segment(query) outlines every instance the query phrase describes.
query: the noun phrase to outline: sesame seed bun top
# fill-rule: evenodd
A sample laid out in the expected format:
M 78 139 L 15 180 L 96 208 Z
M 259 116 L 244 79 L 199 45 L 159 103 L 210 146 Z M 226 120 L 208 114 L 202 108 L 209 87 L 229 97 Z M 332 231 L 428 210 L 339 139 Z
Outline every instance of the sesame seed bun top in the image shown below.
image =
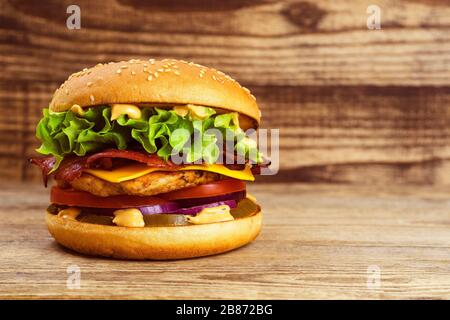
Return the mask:
M 191 104 L 207 106 L 236 112 L 253 120 L 252 127 L 258 127 L 260 120 L 260 111 L 254 96 L 244 87 L 227 75 L 215 69 L 206 67 L 190 62 L 172 59 L 156 60 L 134 60 L 100 64 L 73 74 L 56 90 L 50 103 L 50 110 L 57 112 L 66 111 L 76 104 L 82 107 L 119 103 L 137 104 L 142 106 L 154 104 L 168 105 L 173 104 Z

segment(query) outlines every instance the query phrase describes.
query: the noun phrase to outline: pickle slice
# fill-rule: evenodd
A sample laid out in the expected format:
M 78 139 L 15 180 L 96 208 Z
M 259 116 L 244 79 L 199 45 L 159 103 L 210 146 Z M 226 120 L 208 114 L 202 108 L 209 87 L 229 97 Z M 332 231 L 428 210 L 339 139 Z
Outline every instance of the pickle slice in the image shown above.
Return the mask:
M 236 219 L 244 218 L 247 217 L 251 216 L 255 214 L 259 211 L 259 207 L 256 203 L 251 200 L 247 198 L 245 198 L 238 203 L 237 207 L 230 210 L 231 215 Z
M 77 220 L 81 222 L 94 224 L 105 225 L 115 226 L 115 225 L 112 221 L 114 217 L 105 215 L 99 215 L 82 213 L 77 219 Z
M 187 215 L 177 214 L 153 214 L 149 215 L 143 215 L 145 224 L 145 227 L 174 226 L 185 226 L 192 225 L 187 220 Z M 236 219 L 248 217 L 256 214 L 259 210 L 259 205 L 247 198 L 240 201 L 239 202 L 236 208 L 230 210 L 231 215 Z M 76 219 L 81 222 L 110 226 L 116 226 L 113 222 L 113 216 L 93 214 L 87 212 L 84 212 Z
M 59 212 L 60 211 L 66 208 L 67 208 L 67 206 L 63 206 L 54 204 L 50 204 L 47 208 L 47 212 L 54 215 L 57 215 Z
M 189 225 L 188 221 L 187 223 L 186 215 L 174 214 L 153 214 L 151 215 L 143 215 L 145 224 L 146 227 L 165 226 L 176 226 Z
M 145 224 L 145 227 L 166 226 L 172 226 L 189 225 L 186 219 L 186 215 L 168 214 L 155 214 L 151 215 L 143 215 Z M 116 225 L 112 222 L 114 217 L 105 215 L 97 215 L 88 213 L 84 213 L 76 219 L 81 222 L 88 223 L 103 225 L 114 226 Z

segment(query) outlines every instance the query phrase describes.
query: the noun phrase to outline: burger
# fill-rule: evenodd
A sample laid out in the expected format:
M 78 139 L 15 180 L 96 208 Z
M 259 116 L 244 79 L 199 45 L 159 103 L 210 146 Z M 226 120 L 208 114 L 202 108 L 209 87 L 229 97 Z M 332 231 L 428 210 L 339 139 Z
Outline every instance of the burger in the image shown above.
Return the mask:
M 189 62 L 171 59 L 157 60 L 133 60 L 100 64 L 73 74 L 56 90 L 36 129 L 36 135 L 42 145 L 36 150 L 41 156 L 33 157 L 29 161 L 41 168 L 45 187 L 51 177 L 50 204 L 46 211 L 46 224 L 51 235 L 61 245 L 84 254 L 126 259 L 181 259 L 222 253 L 242 246 L 254 240 L 260 234 L 262 219 L 261 209 L 254 197 L 246 192 L 246 184 L 270 164 L 259 150 L 250 133 L 258 128 L 261 114 L 254 96 L 246 89 L 229 76 L 217 70 Z

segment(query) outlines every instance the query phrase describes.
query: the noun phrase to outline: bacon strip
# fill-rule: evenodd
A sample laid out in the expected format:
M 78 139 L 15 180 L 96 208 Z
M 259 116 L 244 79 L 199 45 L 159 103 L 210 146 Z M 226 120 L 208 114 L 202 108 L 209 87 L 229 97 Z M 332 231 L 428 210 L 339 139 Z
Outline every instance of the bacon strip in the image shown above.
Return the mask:
M 107 167 L 111 167 L 112 161 L 110 160 L 118 158 L 131 160 L 146 164 L 150 167 L 159 168 L 176 169 L 178 166 L 169 161 L 166 162 L 155 154 L 149 154 L 144 152 L 125 150 L 109 149 L 92 155 L 80 157 L 72 156 L 64 159 L 55 173 L 55 180 L 72 181 L 81 176 L 83 171 L 90 168 L 105 167 L 105 162 Z M 40 167 L 42 171 L 44 184 L 46 187 L 49 175 L 49 173 L 55 164 L 55 158 L 51 156 L 45 156 L 43 157 L 34 157 L 30 159 L 30 162 Z
M 75 156 L 65 157 L 59 167 L 54 174 L 56 180 L 65 181 L 72 181 L 80 177 L 83 171 L 90 168 L 111 168 L 114 159 L 125 159 L 147 164 L 149 167 L 158 168 L 164 168 L 168 170 L 175 170 L 183 165 L 177 165 L 170 161 L 165 161 L 155 154 L 149 154 L 145 152 L 126 150 L 108 149 L 91 155 L 80 157 Z M 55 163 L 55 158 L 51 156 L 45 156 L 43 157 L 34 157 L 30 159 L 30 162 L 40 167 L 42 171 L 44 184 L 46 187 L 48 180 L 49 174 Z M 271 162 L 267 162 L 262 164 L 252 166 L 252 172 L 259 175 L 261 167 L 267 167 Z M 245 165 L 229 164 L 231 165 L 224 164 L 229 168 L 235 170 L 240 170 L 244 169 Z
M 170 167 L 176 168 L 176 165 L 169 161 L 165 161 L 155 154 L 149 154 L 145 152 L 133 151 L 127 150 L 109 149 L 104 151 L 96 153 L 88 157 L 86 161 L 88 165 L 93 163 L 100 159 L 105 158 L 119 158 L 133 160 L 138 162 L 147 164 L 148 166 L 161 168 Z
M 87 163 L 88 157 L 68 157 L 63 160 L 59 167 L 55 172 L 55 179 L 63 181 L 72 181 L 76 179 L 81 176 L 81 175 L 84 170 L 89 168 L 89 165 Z
M 47 187 L 48 179 L 48 174 L 53 167 L 55 163 L 55 158 L 51 156 L 46 156 L 48 157 L 36 157 L 29 159 L 30 163 L 34 164 L 40 167 L 42 170 L 43 184 L 44 182 L 45 187 Z

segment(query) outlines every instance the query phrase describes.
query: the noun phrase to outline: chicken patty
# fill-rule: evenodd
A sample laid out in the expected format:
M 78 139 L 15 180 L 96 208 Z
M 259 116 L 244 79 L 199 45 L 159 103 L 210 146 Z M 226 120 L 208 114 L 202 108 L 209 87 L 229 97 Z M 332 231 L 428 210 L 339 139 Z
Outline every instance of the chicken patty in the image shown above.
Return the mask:
M 181 189 L 215 181 L 221 178 L 219 174 L 203 171 L 192 171 L 162 172 L 156 172 L 145 175 L 138 178 L 118 183 L 113 183 L 99 178 L 89 174 L 84 173 L 78 178 L 70 182 L 71 186 L 75 189 L 88 192 L 95 195 L 103 197 L 118 195 L 126 195 L 149 196 Z

